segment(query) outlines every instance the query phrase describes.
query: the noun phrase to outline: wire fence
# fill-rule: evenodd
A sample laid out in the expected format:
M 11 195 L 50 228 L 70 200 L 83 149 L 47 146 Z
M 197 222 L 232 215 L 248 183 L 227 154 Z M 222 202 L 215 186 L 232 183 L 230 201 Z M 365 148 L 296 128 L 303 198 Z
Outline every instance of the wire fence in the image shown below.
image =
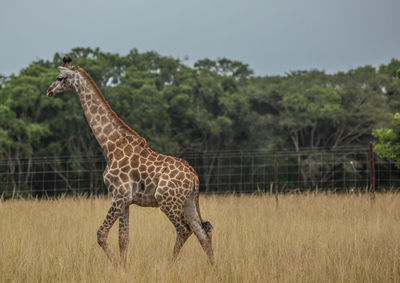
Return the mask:
M 204 192 L 222 193 L 233 192 L 241 193 L 264 192 L 271 192 L 276 181 L 280 192 L 312 190 L 314 189 L 341 192 L 364 189 L 370 186 L 370 171 L 367 146 L 364 147 L 351 147 L 334 150 L 326 148 L 272 151 L 229 151 L 207 152 L 189 152 L 180 157 L 186 159 L 198 172 L 200 180 L 200 190 Z M 106 166 L 106 159 L 102 156 L 48 156 L 22 159 L 12 159 L 0 160 L 0 194 L 6 198 L 16 194 L 27 196 L 53 196 L 61 194 L 73 194 L 80 193 L 103 194 L 107 192 L 103 182 L 102 174 Z M 394 162 L 380 159 L 375 154 L 375 182 L 377 191 L 392 190 L 400 187 L 400 169 L 396 168 Z M 278 159 L 274 167 L 274 158 Z

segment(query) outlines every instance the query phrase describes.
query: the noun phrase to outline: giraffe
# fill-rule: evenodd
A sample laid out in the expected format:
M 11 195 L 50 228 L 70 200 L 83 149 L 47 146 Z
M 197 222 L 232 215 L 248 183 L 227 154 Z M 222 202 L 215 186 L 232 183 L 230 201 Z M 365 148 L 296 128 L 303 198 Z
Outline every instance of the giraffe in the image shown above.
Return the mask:
M 199 208 L 199 179 L 195 171 L 185 160 L 161 154 L 154 151 L 147 145 L 146 140 L 124 123 L 111 108 L 95 83 L 88 73 L 78 66 L 72 66 L 70 57 L 63 57 L 64 65 L 59 67 L 59 74 L 47 90 L 47 97 L 70 90 L 75 91 L 78 95 L 85 115 L 89 125 L 102 149 L 107 162 L 103 176 L 104 182 L 112 199 L 110 208 L 102 224 L 97 231 L 97 241 L 115 267 L 119 266 L 126 267 L 127 251 L 129 240 L 129 205 L 134 204 L 145 207 L 159 207 L 172 223 L 176 230 L 176 241 L 174 246 L 172 260 L 175 261 L 182 247 L 188 238 L 194 233 L 208 257 L 211 264 L 215 264 L 212 246 L 212 225 L 207 221 L 202 220 Z M 119 220 L 119 242 L 120 256 L 119 261 L 111 250 L 107 240 L 109 231 L 118 218 Z

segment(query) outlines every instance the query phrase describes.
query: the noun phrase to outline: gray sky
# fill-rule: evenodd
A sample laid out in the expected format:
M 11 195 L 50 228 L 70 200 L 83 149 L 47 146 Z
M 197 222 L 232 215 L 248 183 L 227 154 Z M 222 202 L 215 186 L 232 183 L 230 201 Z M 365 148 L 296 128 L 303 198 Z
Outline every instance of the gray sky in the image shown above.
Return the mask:
M 368 64 L 378 66 L 383 63 L 387 63 L 393 58 L 400 58 L 400 0 L 241 0 L 133 0 L 129 1 L 109 0 L 73 0 L 63 1 L 41 0 L 0 0 L 0 74 L 8 75 L 17 72 L 36 59 L 51 59 L 55 52 L 67 52 L 74 47 L 98 47 L 103 51 L 125 54 L 133 48 L 138 48 L 140 52 L 153 50 L 162 55 L 183 59 L 187 56 L 189 66 L 199 59 L 225 57 L 247 63 L 259 75 L 283 74 L 291 70 L 307 70 L 315 68 L 329 72 L 344 71 Z

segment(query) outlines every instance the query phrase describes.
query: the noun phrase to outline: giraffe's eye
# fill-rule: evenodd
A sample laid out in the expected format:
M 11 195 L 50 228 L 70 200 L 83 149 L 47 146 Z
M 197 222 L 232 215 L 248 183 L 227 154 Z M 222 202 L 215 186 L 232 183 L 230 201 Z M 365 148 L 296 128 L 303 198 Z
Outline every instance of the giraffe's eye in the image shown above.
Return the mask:
M 57 77 L 57 78 L 58 81 L 62 81 L 64 79 L 61 77 Z

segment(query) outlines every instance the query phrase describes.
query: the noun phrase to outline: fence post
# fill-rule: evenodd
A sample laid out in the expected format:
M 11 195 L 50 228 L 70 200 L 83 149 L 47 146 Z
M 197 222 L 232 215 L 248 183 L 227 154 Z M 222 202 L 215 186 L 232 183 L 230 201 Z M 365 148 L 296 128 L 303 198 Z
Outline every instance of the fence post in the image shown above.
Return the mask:
M 42 163 L 42 197 L 44 196 L 45 192 L 45 169 L 44 160 L 47 158 L 45 157 L 41 159 Z
M 274 179 L 275 195 L 276 205 L 278 205 L 278 153 L 276 148 L 274 151 Z
M 371 143 L 369 143 L 369 158 L 370 176 L 370 191 L 369 189 L 371 200 L 374 200 L 375 198 L 375 170 L 374 157 L 374 153 L 373 144 Z

